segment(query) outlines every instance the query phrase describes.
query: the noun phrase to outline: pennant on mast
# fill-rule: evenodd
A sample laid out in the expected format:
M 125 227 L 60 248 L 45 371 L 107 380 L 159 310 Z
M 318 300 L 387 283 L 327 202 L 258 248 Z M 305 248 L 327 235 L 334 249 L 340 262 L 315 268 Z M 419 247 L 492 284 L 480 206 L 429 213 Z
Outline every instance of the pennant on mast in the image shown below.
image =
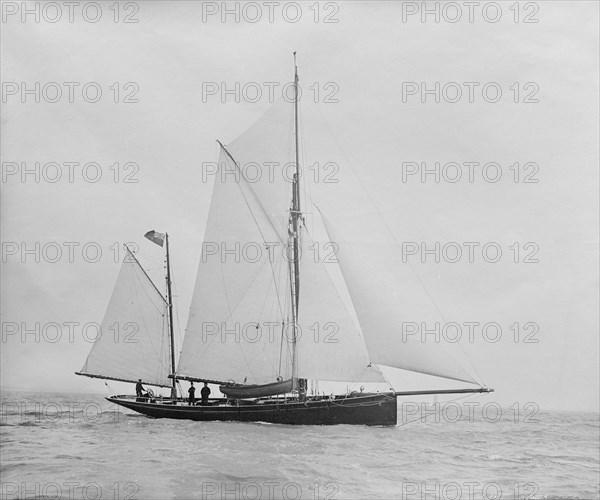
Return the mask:
M 163 247 L 165 240 L 166 235 L 163 233 L 159 233 L 154 230 L 152 230 L 145 233 L 144 237 L 156 244 L 162 247 Z

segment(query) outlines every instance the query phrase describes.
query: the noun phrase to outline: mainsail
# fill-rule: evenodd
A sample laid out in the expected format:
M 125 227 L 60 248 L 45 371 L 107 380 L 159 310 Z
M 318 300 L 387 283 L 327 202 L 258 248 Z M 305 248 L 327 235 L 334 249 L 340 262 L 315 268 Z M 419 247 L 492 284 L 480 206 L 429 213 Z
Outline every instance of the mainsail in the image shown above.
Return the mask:
M 169 341 L 166 333 L 167 317 L 167 304 L 165 300 L 141 267 L 131 252 L 127 249 L 111 298 L 97 337 L 82 369 L 78 374 L 93 377 L 133 382 L 141 378 L 145 384 L 166 387 L 171 386 L 169 362 Z
M 297 277 L 290 271 L 288 242 L 292 234 L 290 226 L 294 155 L 291 106 L 283 99 L 274 104 L 263 117 L 232 143 L 221 148 L 197 278 L 177 373 L 178 377 L 220 381 L 246 385 L 271 384 L 292 378 L 355 382 L 380 382 L 384 380 L 376 364 L 472 383 L 478 383 L 442 345 L 403 335 L 402 322 L 416 319 L 430 319 L 432 305 L 429 299 L 419 302 L 415 297 L 423 298 L 422 290 L 405 268 L 398 266 L 398 248 L 375 212 L 363 213 L 353 204 L 347 204 L 358 217 L 339 229 L 332 220 L 323 221 L 310 200 L 304 199 L 301 228 L 293 235 L 294 241 L 300 241 L 298 326 L 293 340 L 290 289 L 290 280 Z M 324 261 L 324 255 L 314 251 L 332 242 L 340 251 L 333 260 Z
M 253 384 L 274 382 L 278 377 L 285 379 L 291 377 L 291 333 L 287 268 L 289 257 L 285 241 L 281 241 L 275 214 L 267 215 L 250 185 L 240 177 L 220 174 L 235 167 L 224 150 L 220 157 L 192 304 L 177 373 L 181 376 Z M 317 248 L 309 232 L 305 231 L 301 262 L 303 286 L 298 344 L 298 377 L 337 381 L 383 381 L 377 369 L 368 367 L 369 362 L 364 340 L 337 291 L 323 261 L 315 256 L 310 247 Z M 286 217 L 284 207 L 279 217 Z
M 287 122 L 288 107 L 284 100 L 274 105 L 264 117 L 233 143 L 221 149 L 191 309 L 177 372 L 178 376 L 252 384 L 265 384 L 292 377 L 292 331 L 290 308 L 288 267 L 290 254 L 287 244 L 288 228 L 287 224 L 291 188 L 289 128 L 281 125 Z M 297 349 L 297 377 L 336 381 L 384 381 L 376 367 L 369 367 L 367 350 L 358 325 L 350 312 L 352 305 L 341 297 L 323 259 L 314 250 L 324 247 L 325 241 L 316 241 L 310 228 L 303 227 L 300 264 L 302 289 L 300 297 Z
M 219 167 L 215 177 L 213 192 L 193 297 L 177 373 L 181 376 L 258 384 L 274 382 L 278 377 L 291 378 L 291 360 L 288 343 L 281 339 L 288 321 L 286 288 L 287 272 L 284 243 L 270 216 L 265 213 L 255 194 L 227 153 L 222 148 L 219 160 Z M 285 217 L 285 208 L 280 215 Z

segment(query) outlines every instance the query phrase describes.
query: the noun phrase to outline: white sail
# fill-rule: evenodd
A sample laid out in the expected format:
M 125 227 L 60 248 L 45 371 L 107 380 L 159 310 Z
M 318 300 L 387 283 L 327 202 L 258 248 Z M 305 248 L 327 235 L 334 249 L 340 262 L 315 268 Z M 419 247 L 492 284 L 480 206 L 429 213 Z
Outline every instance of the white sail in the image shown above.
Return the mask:
M 233 175 L 237 166 L 223 149 L 219 159 L 219 170 L 216 175 L 209 214 L 190 312 L 177 372 L 179 376 L 184 376 L 239 383 L 260 384 L 275 382 L 279 376 L 285 379 L 291 377 L 291 356 L 288 343 L 282 340 L 283 329 L 282 322 L 288 322 L 289 289 L 284 244 L 249 185 L 241 178 Z M 287 217 L 283 208 L 279 217 Z
M 298 341 L 298 376 L 304 378 L 335 381 L 366 382 L 385 382 L 377 367 L 371 366 L 366 346 L 353 307 L 346 290 L 336 259 L 320 217 L 316 216 L 311 218 L 312 226 L 303 231 L 301 267 L 301 288 L 299 314 L 300 335 Z
M 265 384 L 292 377 L 292 360 L 290 292 L 287 255 L 288 223 L 293 171 L 288 168 L 293 154 L 291 147 L 291 106 L 282 99 L 274 104 L 258 121 L 220 153 L 197 278 L 177 373 L 182 376 L 250 384 Z
M 192 303 L 177 373 L 181 376 L 246 384 L 266 384 L 291 377 L 292 347 L 289 271 L 284 248 L 288 240 L 288 224 L 294 166 L 291 105 L 281 100 L 242 135 L 221 151 Z M 360 204 L 338 204 L 352 209 L 352 225 L 364 231 L 359 240 L 342 243 L 331 225 L 323 226 L 311 203 L 307 202 L 306 218 L 308 229 L 302 231 L 301 241 L 303 256 L 300 262 L 299 335 L 297 346 L 297 377 L 337 381 L 383 381 L 374 363 L 469 382 L 476 382 L 441 345 L 412 338 L 402 338 L 402 322 L 425 317 L 432 311 L 431 302 L 414 300 L 422 291 L 413 276 L 406 276 L 406 269 L 396 269 L 397 248 L 386 239 L 387 231 L 375 213 L 361 220 Z M 322 253 L 328 240 L 340 245 L 339 264 L 323 263 L 324 254 L 314 260 L 315 242 Z M 320 186 L 321 192 L 348 187 L 345 183 Z
M 287 241 L 288 233 L 288 218 L 292 193 L 293 177 L 295 170 L 293 128 L 293 105 L 281 97 L 248 129 L 244 133 L 227 145 L 227 149 L 235 159 L 245 181 L 256 197 L 264 214 L 270 218 L 282 241 Z M 230 183 L 233 176 L 229 176 Z
M 202 251 L 189 318 L 177 372 L 178 376 L 251 384 L 265 384 L 292 377 L 291 365 L 293 352 L 287 243 L 288 239 L 288 221 L 293 175 L 288 158 L 293 151 L 289 144 L 289 130 L 280 124 L 286 121 L 286 103 L 278 102 L 253 126 L 220 153 Z M 356 321 L 352 319 L 351 302 L 341 298 L 323 262 L 308 255 L 315 242 L 307 232 L 300 264 L 300 302 L 297 377 L 338 381 L 383 381 L 381 374 L 376 367 L 370 367 L 365 344 Z
M 147 384 L 167 387 L 171 385 L 169 374 L 169 341 L 167 333 L 167 303 L 132 255 L 127 250 L 106 312 L 99 332 L 80 374 L 104 378 L 135 382 L 140 378 Z
M 395 242 L 376 213 L 353 213 L 351 224 L 346 220 L 345 231 L 339 231 L 328 218 L 323 217 L 328 232 L 339 249 L 337 256 L 366 342 L 370 360 L 374 363 L 430 375 L 472 383 L 478 383 L 457 360 L 458 352 L 453 352 L 451 346 L 445 345 L 431 337 L 423 339 L 421 335 L 413 335 L 407 327 L 403 329 L 403 325 L 418 323 L 433 324 L 440 319 L 431 300 L 424 292 L 421 285 L 408 264 L 401 264 L 401 250 Z

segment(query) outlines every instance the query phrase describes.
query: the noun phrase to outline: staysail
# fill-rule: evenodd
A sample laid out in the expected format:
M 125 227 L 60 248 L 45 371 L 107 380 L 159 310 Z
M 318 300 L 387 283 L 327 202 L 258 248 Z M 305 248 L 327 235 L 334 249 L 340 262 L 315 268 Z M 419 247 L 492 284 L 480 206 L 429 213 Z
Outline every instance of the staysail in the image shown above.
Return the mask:
M 305 228 L 302 244 L 301 268 L 302 272 L 302 296 L 299 319 L 300 326 L 298 344 L 298 376 L 306 378 L 320 380 L 354 382 L 385 382 L 377 367 L 371 366 L 367 348 L 351 302 L 348 297 L 344 298 L 344 288 L 343 279 L 320 218 L 318 214 L 311 218 L 312 223 L 310 227 Z
M 171 386 L 169 362 L 169 342 L 167 333 L 167 304 L 165 300 L 141 267 L 131 252 L 127 249 L 108 307 L 91 350 L 82 369 L 77 374 L 92 377 L 134 382 L 141 378 L 145 384 L 167 387 Z

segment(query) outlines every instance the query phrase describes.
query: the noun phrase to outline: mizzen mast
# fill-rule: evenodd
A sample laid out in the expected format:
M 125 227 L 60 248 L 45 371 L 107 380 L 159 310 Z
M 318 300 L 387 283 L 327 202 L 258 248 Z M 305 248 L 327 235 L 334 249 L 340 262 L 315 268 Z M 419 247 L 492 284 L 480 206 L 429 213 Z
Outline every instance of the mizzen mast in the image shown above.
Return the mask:
M 168 233 L 165 233 L 166 253 L 167 274 L 166 276 L 168 299 L 170 343 L 171 372 L 174 376 L 176 370 L 175 365 L 174 333 L 173 318 L 173 306 L 171 286 L 170 258 L 169 253 L 169 240 Z M 173 376 L 172 381 L 171 398 L 177 398 L 177 390 L 176 386 L 177 380 Z
M 166 274 L 167 294 L 167 299 L 166 301 L 168 309 L 169 329 L 171 372 L 169 376 L 171 379 L 171 398 L 177 399 L 177 387 L 176 389 L 177 380 L 175 377 L 175 360 L 173 308 L 171 272 L 170 265 L 169 242 L 168 233 L 158 233 L 153 230 L 146 233 L 144 237 L 156 244 L 162 247 L 164 243 L 166 247 L 166 264 L 167 270 Z

